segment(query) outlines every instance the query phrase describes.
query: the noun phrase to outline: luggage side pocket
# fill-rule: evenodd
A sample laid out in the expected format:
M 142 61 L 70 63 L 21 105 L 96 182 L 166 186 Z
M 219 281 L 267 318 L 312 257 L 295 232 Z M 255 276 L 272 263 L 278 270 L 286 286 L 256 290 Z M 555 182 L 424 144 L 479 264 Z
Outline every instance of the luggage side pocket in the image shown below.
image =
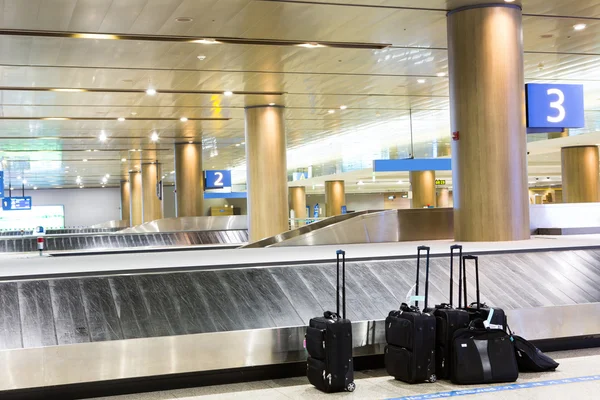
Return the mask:
M 384 361 L 387 373 L 395 378 L 403 381 L 410 382 L 414 379 L 411 372 L 413 364 L 412 359 L 413 356 L 411 352 L 404 348 L 391 345 L 387 345 L 385 349 Z
M 413 323 L 406 319 L 394 317 L 388 317 L 386 320 L 386 339 L 387 343 L 394 346 L 403 347 L 409 350 L 413 350 L 413 336 L 414 330 Z
M 493 382 L 513 382 L 517 380 L 518 376 L 518 366 L 516 360 L 515 353 L 513 345 L 508 336 L 497 338 L 489 340 L 488 350 L 491 362 L 492 370 Z
M 327 375 L 325 368 L 325 362 L 309 357 L 307 361 L 307 375 L 309 382 L 313 385 L 318 389 L 325 392 L 328 390 Z
M 308 327 L 306 334 L 306 347 L 309 354 L 312 358 L 323 360 L 325 359 L 325 331 L 316 328 Z

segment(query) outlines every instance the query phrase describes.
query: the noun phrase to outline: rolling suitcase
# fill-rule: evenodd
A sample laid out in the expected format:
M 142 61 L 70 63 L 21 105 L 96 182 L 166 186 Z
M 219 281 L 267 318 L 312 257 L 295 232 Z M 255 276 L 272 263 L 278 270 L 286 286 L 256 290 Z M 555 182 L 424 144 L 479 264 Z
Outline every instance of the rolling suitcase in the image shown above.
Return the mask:
M 468 328 L 456 330 L 453 340 L 451 379 L 454 384 L 479 384 L 513 382 L 518 379 L 518 367 L 513 344 L 510 337 L 504 330 L 485 328 L 482 321 L 478 319 L 471 322 Z
M 454 251 L 458 249 L 459 255 L 459 278 L 460 276 L 460 261 L 462 258 L 462 245 L 452 245 L 450 253 L 450 279 L 449 302 L 436 305 L 432 312 L 436 319 L 436 345 L 435 352 L 436 366 L 435 371 L 438 379 L 449 379 L 451 375 L 451 369 L 452 365 L 451 360 L 452 342 L 454 334 L 457 330 L 468 327 L 470 321 L 468 311 L 453 308 L 453 277 Z
M 427 310 L 429 275 L 429 260 L 430 248 L 425 246 L 419 246 L 417 257 L 417 272 L 415 296 L 415 305 L 410 307 L 403 302 L 399 310 L 391 311 L 386 319 L 385 331 L 387 344 L 385 351 L 384 360 L 387 372 L 396 379 L 409 383 L 436 382 L 435 363 L 436 318 L 428 313 L 421 313 L 419 309 L 419 277 L 421 257 L 421 252 L 426 251 L 426 275 L 424 303 L 424 309 Z
M 355 390 L 352 351 L 352 330 L 351 321 L 346 318 L 345 285 L 345 252 L 339 249 L 336 253 L 337 257 L 336 313 L 326 311 L 323 317 L 312 318 L 309 322 L 305 338 L 306 342 L 306 348 L 309 354 L 307 362 L 307 376 L 310 383 L 320 390 L 328 393 L 346 391 L 351 392 Z M 340 314 L 340 257 L 342 269 L 342 314 Z
M 462 302 L 460 297 L 461 287 L 462 285 L 462 293 L 464 297 L 465 310 L 469 313 L 470 322 L 479 319 L 484 320 L 487 328 L 500 329 L 506 332 L 507 330 L 507 318 L 504 310 L 497 308 L 493 308 L 484 303 L 481 303 L 480 296 L 479 271 L 478 256 L 471 255 L 467 255 L 462 258 L 462 281 L 459 277 L 459 309 L 462 309 Z M 467 287 L 466 266 L 468 260 L 474 261 L 476 278 L 476 302 L 469 304 L 467 297 Z

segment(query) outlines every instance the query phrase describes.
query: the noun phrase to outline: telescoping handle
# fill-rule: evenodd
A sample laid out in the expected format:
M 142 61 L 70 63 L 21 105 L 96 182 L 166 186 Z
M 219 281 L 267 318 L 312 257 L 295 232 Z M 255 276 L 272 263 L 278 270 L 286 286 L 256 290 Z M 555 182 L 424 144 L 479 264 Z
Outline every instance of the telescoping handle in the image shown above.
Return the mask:
M 462 249 L 463 249 L 462 245 L 455 244 L 450 247 L 451 252 L 450 253 L 450 281 L 449 300 L 449 304 L 451 308 L 453 305 L 453 275 L 454 251 L 458 249 L 459 255 L 459 308 L 460 306 L 460 297 L 461 293 L 460 289 L 461 285 L 460 280 L 461 280 L 460 267 L 460 260 L 462 260 Z
M 467 293 L 467 281 L 466 270 L 467 260 L 475 260 L 476 288 L 476 293 L 477 309 L 480 309 L 480 290 L 479 279 L 478 256 L 471 255 L 467 255 L 462 257 L 463 264 L 462 269 L 463 286 L 464 303 L 466 308 L 468 306 Z M 460 299 L 460 293 L 459 296 Z
M 430 247 L 426 246 L 418 246 L 417 263 L 417 268 L 416 287 L 415 294 L 417 299 L 415 301 L 415 307 L 418 308 L 419 304 L 418 295 L 419 297 L 419 283 L 420 269 L 421 253 L 426 251 L 426 276 L 425 287 L 424 306 L 424 310 L 427 309 L 428 303 L 429 274 L 430 249 Z
M 337 315 L 346 320 L 346 304 L 345 281 L 345 251 L 341 250 L 336 250 L 337 260 L 337 268 L 336 279 L 337 283 L 336 292 L 336 311 Z M 340 314 L 340 261 L 341 259 L 342 275 L 342 314 Z

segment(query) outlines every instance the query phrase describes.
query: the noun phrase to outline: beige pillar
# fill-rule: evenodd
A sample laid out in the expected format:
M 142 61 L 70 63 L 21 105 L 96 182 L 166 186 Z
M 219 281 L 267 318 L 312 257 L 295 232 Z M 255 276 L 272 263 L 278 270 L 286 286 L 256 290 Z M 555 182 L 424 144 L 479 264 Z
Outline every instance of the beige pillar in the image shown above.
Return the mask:
M 325 190 L 326 216 L 329 217 L 343 214 L 342 213 L 342 206 L 346 205 L 345 190 L 345 182 L 340 180 L 334 181 L 325 181 Z
M 245 127 L 248 209 L 250 242 L 279 234 L 288 230 L 288 196 L 286 150 L 286 139 L 284 121 L 284 108 L 279 106 L 255 106 L 246 108 L 245 115 Z
M 561 149 L 562 185 L 563 192 L 562 196 L 565 203 L 573 203 L 596 202 L 600 201 L 600 191 L 599 151 L 597 146 L 578 146 L 576 147 L 566 147 Z
M 131 198 L 130 204 L 131 222 L 131 226 L 136 226 L 142 224 L 143 220 L 142 215 L 142 174 L 138 171 L 134 171 L 129 174 L 130 178 L 129 180 L 130 184 Z
M 143 221 L 144 223 L 153 221 L 162 218 L 163 213 L 162 210 L 162 202 L 157 195 L 156 186 L 160 177 L 160 165 L 157 163 L 144 163 L 142 166 L 141 176 L 142 174 L 142 207 Z
M 205 214 L 204 205 L 204 177 L 202 163 L 202 143 L 184 143 L 175 143 L 175 179 L 176 201 L 176 217 L 187 217 L 202 216 Z
M 121 220 L 127 221 L 129 227 L 131 223 L 131 188 L 129 180 L 120 180 L 120 189 L 121 211 Z
M 306 210 L 306 196 L 305 187 L 301 186 L 297 187 L 289 187 L 289 209 L 294 211 L 295 219 L 307 219 Z
M 412 191 L 411 208 L 423 208 L 429 206 L 436 207 L 435 171 L 409 171 L 409 177 Z
M 450 12 L 447 16 L 449 63 L 451 123 L 453 135 L 452 148 L 455 241 L 505 241 L 526 239 L 530 238 L 526 149 L 522 25 L 522 12 L 519 6 L 511 4 L 486 4 L 461 8 Z
M 436 197 L 436 206 L 439 208 L 446 208 L 450 207 L 450 200 L 449 189 L 445 188 L 440 188 L 442 189 L 438 189 Z

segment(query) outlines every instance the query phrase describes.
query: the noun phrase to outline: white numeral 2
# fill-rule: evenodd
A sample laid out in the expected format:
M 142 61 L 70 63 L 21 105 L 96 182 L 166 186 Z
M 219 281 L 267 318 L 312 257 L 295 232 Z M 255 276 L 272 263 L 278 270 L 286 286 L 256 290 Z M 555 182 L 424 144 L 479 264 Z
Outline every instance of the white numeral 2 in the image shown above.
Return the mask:
M 550 103 L 550 107 L 558 110 L 558 114 L 556 117 L 548 116 L 547 121 L 551 123 L 559 123 L 563 121 L 566 115 L 566 111 L 563 105 L 565 99 L 564 94 L 560 89 L 552 88 L 554 89 L 548 89 L 547 94 L 550 95 L 558 95 L 558 100 Z
M 217 178 L 214 183 L 215 186 L 223 186 L 223 177 L 224 177 L 222 172 L 215 172 L 215 175 Z

